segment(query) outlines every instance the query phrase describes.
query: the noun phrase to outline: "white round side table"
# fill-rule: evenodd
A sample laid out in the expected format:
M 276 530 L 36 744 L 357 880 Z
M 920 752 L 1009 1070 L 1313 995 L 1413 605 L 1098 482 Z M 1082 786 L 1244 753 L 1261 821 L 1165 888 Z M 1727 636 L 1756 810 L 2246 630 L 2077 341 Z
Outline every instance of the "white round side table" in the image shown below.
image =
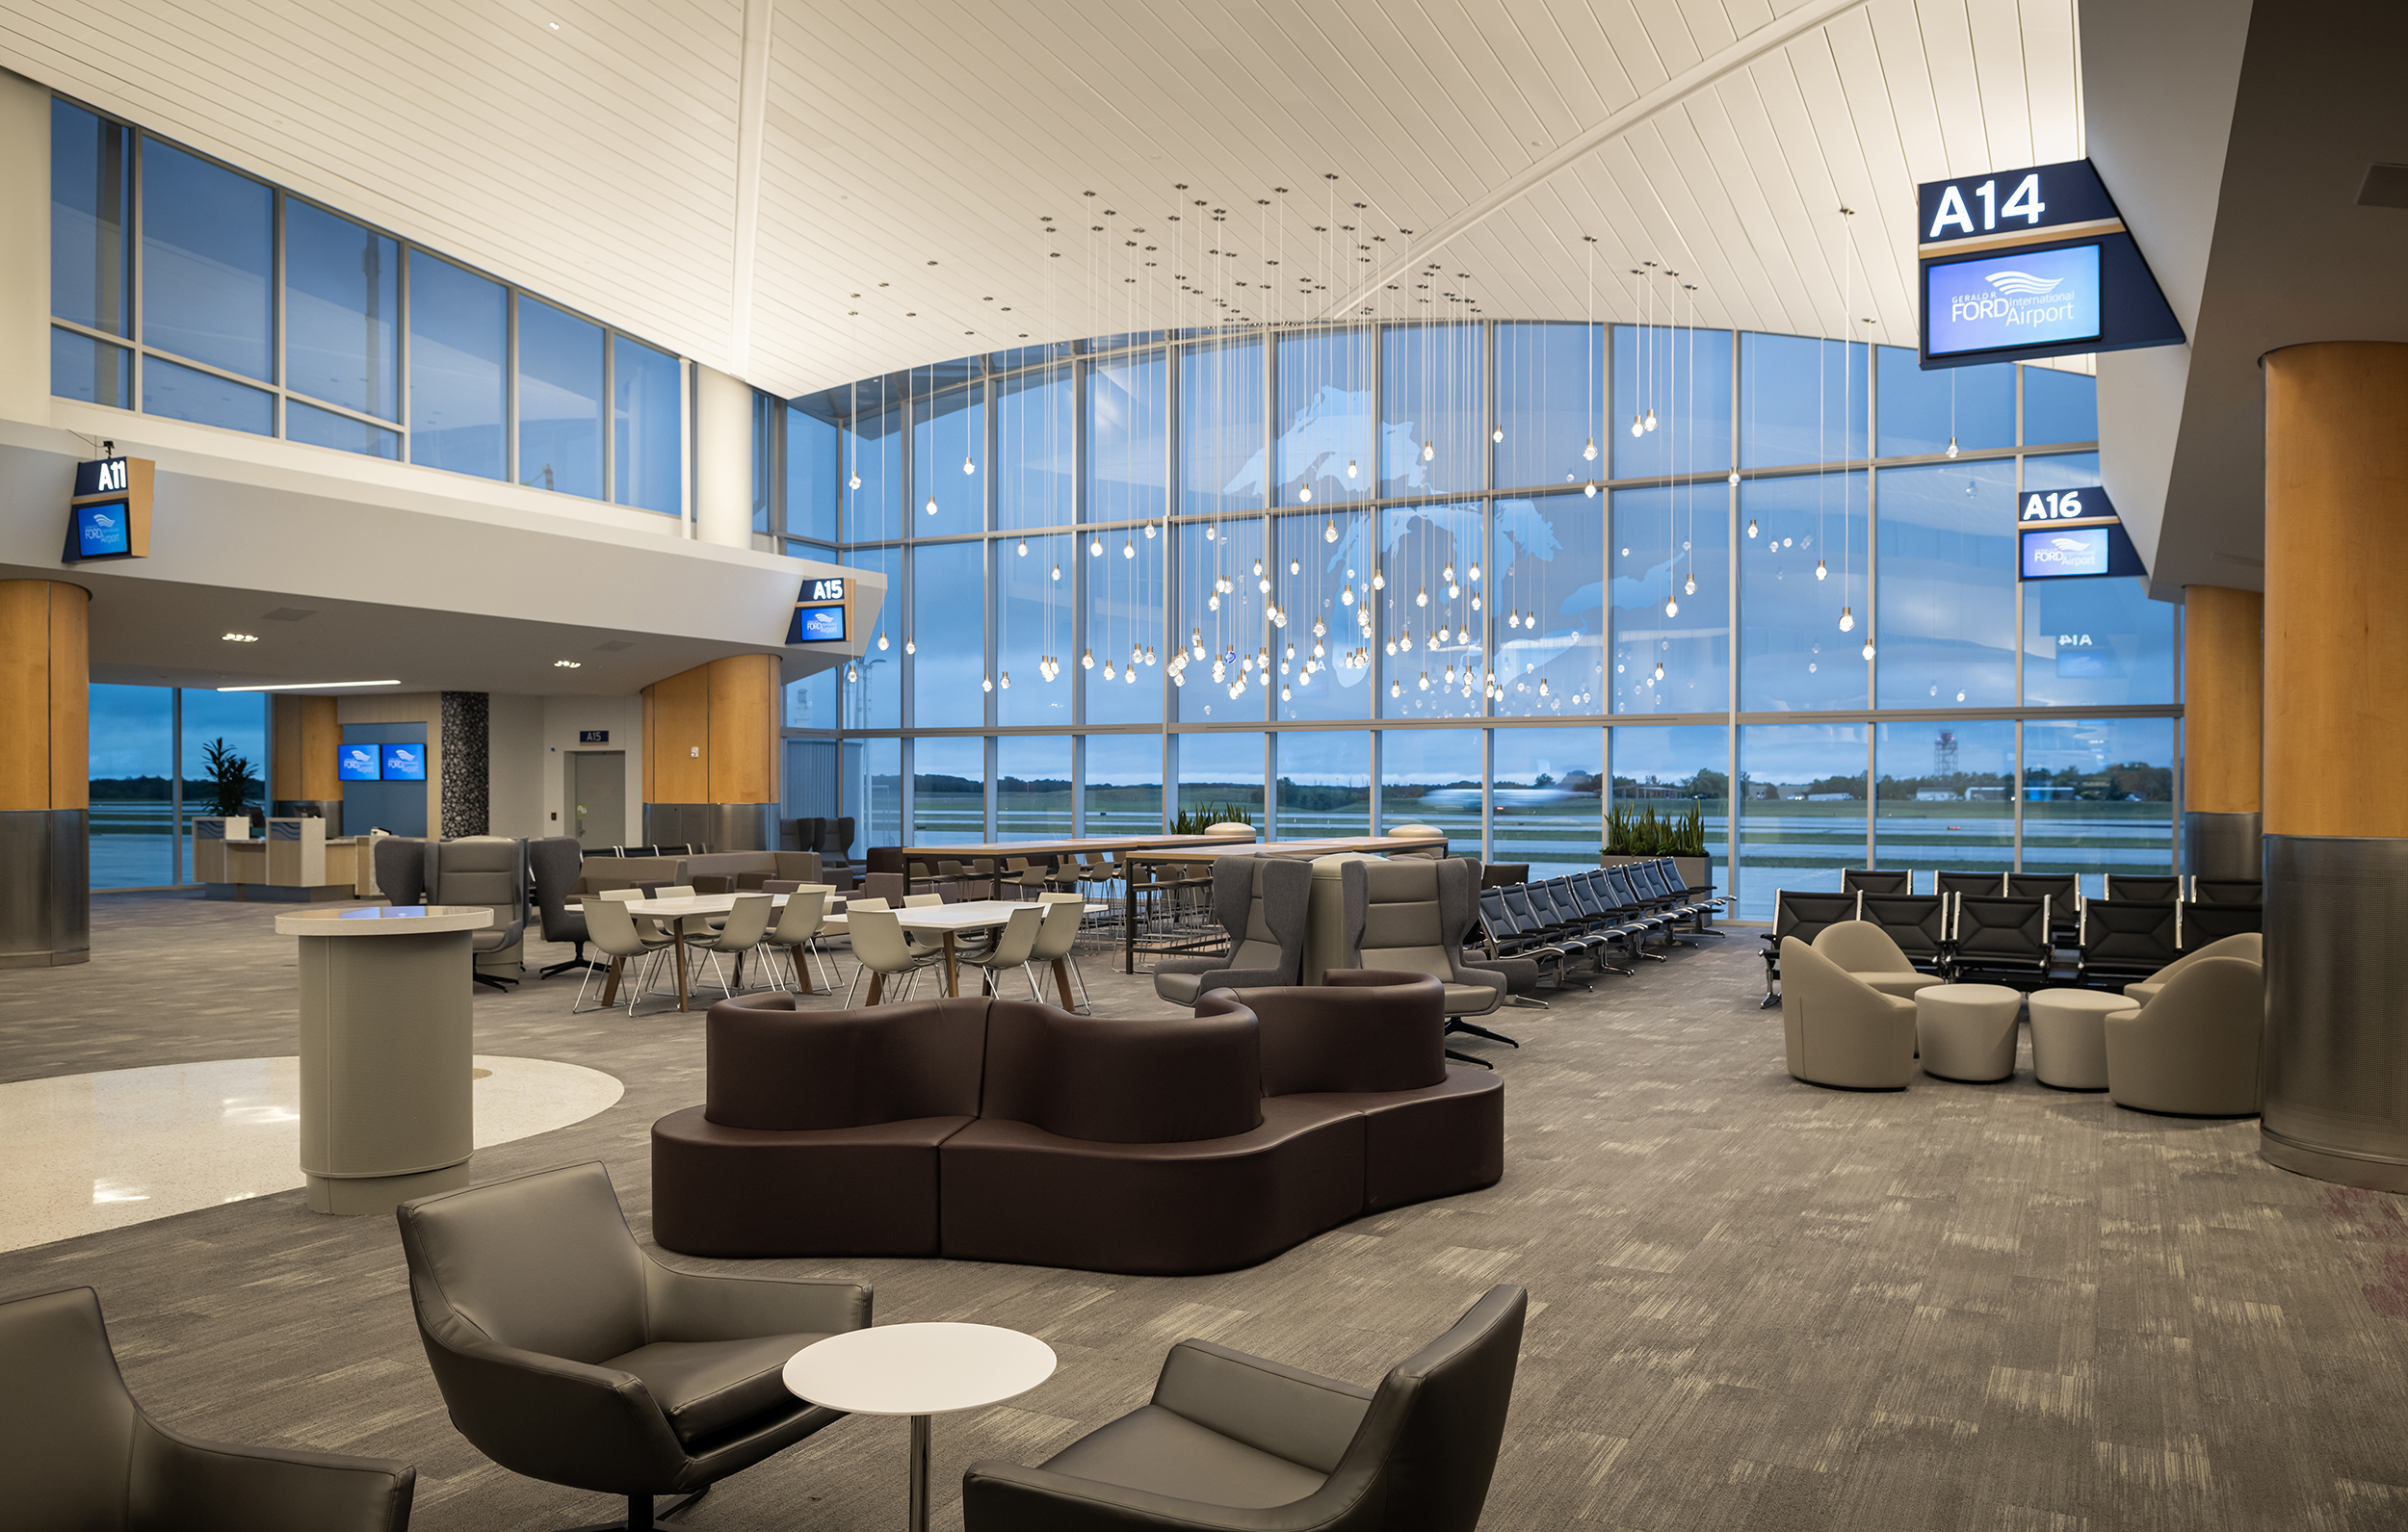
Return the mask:
M 1923 988 L 1915 997 L 1922 1069 L 1929 1076 L 1963 1081 L 1983 1082 L 2005 1079 L 2013 1074 L 2016 1052 L 2016 1022 L 2024 997 L 2006 986 L 1980 984 L 1950 984 Z
M 784 1386 L 800 1399 L 850 1414 L 910 1417 L 909 1532 L 927 1532 L 929 1507 L 929 1465 L 931 1415 L 999 1403 L 1025 1393 L 1049 1378 L 1058 1363 L 1050 1347 L 1034 1337 L 1004 1328 L 967 1323 L 933 1322 L 880 1326 L 832 1336 L 795 1354 L 783 1369 Z
M 2104 1023 L 2109 1016 L 2137 1009 L 2133 998 L 2081 989 L 2055 988 L 2037 991 L 2028 997 L 2035 1078 L 2043 1084 L 2070 1090 L 2106 1090 L 2109 1085 Z

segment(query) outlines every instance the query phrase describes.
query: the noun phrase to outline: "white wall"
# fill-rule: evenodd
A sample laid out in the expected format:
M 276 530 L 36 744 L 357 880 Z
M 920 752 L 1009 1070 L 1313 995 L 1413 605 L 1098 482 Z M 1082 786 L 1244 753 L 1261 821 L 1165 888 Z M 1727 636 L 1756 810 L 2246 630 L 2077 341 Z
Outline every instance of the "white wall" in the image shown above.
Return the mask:
M 573 819 L 565 814 L 565 755 L 581 748 L 624 751 L 627 772 L 624 796 L 629 823 L 617 839 L 624 844 L 641 843 L 641 700 L 640 696 L 605 697 L 548 696 L 543 698 L 539 772 L 541 798 L 540 835 L 574 834 Z M 609 736 L 607 743 L 580 746 L 580 732 L 605 729 Z
M 547 824 L 542 795 L 545 697 L 489 692 L 488 697 L 488 751 L 489 834 L 536 839 L 555 833 Z

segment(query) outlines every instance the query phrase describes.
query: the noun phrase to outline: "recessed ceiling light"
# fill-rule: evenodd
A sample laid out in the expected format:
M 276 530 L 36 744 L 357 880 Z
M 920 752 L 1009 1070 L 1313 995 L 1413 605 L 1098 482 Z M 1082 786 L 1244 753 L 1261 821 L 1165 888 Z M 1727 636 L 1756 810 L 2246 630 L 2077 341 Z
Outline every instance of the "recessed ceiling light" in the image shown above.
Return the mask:
M 567 660 L 559 660 L 554 662 L 555 667 L 563 668 L 580 668 L 583 662 Z
M 292 690 L 308 690 L 366 687 L 395 686 L 401 684 L 397 679 L 385 680 L 300 683 L 220 687 L 216 689 L 222 692 L 259 692 Z
M 222 636 L 222 641 L 247 643 L 259 641 L 257 636 L 239 632 L 228 632 Z

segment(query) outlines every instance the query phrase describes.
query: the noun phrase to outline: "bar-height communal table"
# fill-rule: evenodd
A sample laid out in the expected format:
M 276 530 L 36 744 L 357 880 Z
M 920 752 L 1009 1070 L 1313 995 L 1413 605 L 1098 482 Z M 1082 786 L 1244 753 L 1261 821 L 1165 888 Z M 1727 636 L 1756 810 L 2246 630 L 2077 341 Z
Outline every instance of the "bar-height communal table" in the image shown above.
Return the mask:
M 472 1147 L 472 932 L 494 923 L 491 908 L 434 906 L 310 907 L 275 916 L 276 932 L 300 937 L 300 1157 L 312 1210 L 347 1215 L 389 1212 L 404 1200 L 467 1186 Z
M 1443 836 L 1409 836 L 1323 838 L 1268 843 L 1225 841 L 1204 845 L 1161 846 L 1128 858 L 1134 864 L 1157 865 L 1178 863 L 1208 865 L 1224 856 L 1313 858 L 1348 853 L 1381 854 L 1405 851 L 1432 852 L 1444 857 L 1448 843 Z M 1133 874 L 1126 882 L 1124 893 L 1124 973 L 1133 974 L 1137 949 L 1138 897 L 1140 891 L 1160 887 L 1153 883 L 1141 885 Z

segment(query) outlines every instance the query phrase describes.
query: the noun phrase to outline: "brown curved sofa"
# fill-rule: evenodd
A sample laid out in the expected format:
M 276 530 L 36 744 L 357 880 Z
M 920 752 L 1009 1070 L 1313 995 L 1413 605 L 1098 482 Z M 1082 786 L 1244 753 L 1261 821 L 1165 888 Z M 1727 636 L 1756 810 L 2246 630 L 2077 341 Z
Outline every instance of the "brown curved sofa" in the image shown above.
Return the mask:
M 1138 1274 L 1194 1274 L 1252 1265 L 1364 1212 L 1495 1182 L 1502 1172 L 1502 1087 L 1492 1075 L 1450 1069 L 1440 1052 L 1443 996 L 1435 981 L 1409 974 L 1410 983 L 1371 989 L 1214 991 L 1192 1018 L 1135 1021 L 1078 1017 L 1050 1006 L 1001 1000 L 949 1000 L 848 1011 L 794 1011 L 787 996 L 742 997 L 708 1013 L 708 1101 L 653 1125 L 654 1237 L 664 1248 L 710 1257 L 930 1255 Z M 1267 1026 L 1243 1000 L 1250 996 L 1274 1013 Z

